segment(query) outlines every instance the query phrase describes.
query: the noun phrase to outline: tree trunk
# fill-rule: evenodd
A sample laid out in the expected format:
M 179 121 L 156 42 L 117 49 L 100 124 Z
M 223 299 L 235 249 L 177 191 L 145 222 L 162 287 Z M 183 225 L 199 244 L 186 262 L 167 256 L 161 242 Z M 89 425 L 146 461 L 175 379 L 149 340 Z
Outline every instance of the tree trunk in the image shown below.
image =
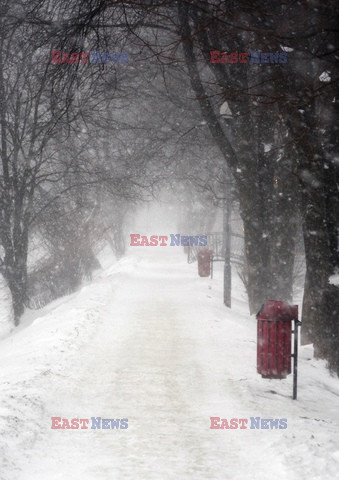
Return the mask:
M 263 211 L 259 199 L 256 201 L 254 193 L 248 196 L 244 194 L 240 194 L 240 206 L 244 229 L 245 252 L 247 265 L 247 289 L 250 313 L 253 314 L 257 313 L 264 302 L 269 299 L 270 277 L 269 269 L 270 247 L 269 237 L 264 225 L 263 218 Z
M 19 325 L 20 318 L 24 311 L 24 307 L 26 299 L 27 285 L 27 271 L 26 262 L 24 258 L 19 258 L 17 262 L 6 265 L 3 274 L 11 293 L 12 297 L 14 320 L 15 326 Z

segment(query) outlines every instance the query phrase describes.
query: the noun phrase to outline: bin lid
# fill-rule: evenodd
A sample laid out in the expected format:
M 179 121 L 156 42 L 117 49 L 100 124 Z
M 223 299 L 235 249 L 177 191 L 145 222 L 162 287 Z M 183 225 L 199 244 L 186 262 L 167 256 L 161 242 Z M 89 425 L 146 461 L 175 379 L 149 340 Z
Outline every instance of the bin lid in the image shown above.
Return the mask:
M 257 319 L 260 319 L 274 321 L 291 321 L 298 318 L 298 305 L 290 305 L 282 301 L 270 300 L 264 304 L 260 310 L 257 315 Z
M 213 254 L 213 250 L 206 248 L 204 248 L 200 250 L 199 249 L 198 256 L 202 257 L 207 256 L 211 256 L 209 255 Z

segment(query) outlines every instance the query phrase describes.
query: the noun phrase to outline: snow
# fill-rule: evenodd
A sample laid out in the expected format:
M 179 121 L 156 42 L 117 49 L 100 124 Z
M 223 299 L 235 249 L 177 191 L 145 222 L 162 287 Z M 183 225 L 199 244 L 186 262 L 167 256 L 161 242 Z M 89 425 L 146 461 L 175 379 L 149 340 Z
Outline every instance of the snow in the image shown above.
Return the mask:
M 110 479 L 166 480 L 183 479 L 205 480 L 288 479 L 324 480 L 337 478 L 339 466 L 338 400 L 339 394 L 338 380 L 330 375 L 323 362 L 314 360 L 312 346 L 300 347 L 298 401 L 292 401 L 292 375 L 285 380 L 263 380 L 256 372 L 256 319 L 248 315 L 245 295 L 241 282 L 235 277 L 231 311 L 222 305 L 222 263 L 215 264 L 213 279 L 197 277 L 197 264 L 188 265 L 180 247 L 133 247 L 125 258 L 109 266 L 79 292 L 54 302 L 40 311 L 27 313 L 22 326 L 1 342 L 0 356 L 2 393 L 0 407 L 0 424 L 1 480 Z M 54 415 L 64 418 L 128 418 L 128 430 L 51 430 L 51 419 Z M 210 430 L 210 417 L 233 418 L 257 418 L 287 418 L 287 429 L 260 430 L 250 429 Z
M 319 76 L 319 80 L 323 82 L 330 82 L 331 80 L 330 72 L 329 71 L 325 71 Z
M 227 101 L 225 101 L 220 107 L 220 115 L 225 117 L 226 118 L 232 118 L 232 114 L 231 110 Z
M 336 286 L 339 286 L 339 273 L 337 273 L 332 275 L 331 275 L 329 279 L 329 283 Z

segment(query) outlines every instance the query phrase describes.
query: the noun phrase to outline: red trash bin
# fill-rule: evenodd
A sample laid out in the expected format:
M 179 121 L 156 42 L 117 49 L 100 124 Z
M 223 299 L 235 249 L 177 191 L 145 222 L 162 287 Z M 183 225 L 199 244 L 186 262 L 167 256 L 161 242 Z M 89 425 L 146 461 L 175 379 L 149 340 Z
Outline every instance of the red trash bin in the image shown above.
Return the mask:
M 212 250 L 207 249 L 203 249 L 198 252 L 197 261 L 198 259 L 198 273 L 200 277 L 206 277 L 210 276 L 211 270 L 211 264 L 210 266 L 211 260 Z
M 298 318 L 298 305 L 290 305 L 284 302 L 270 300 L 264 305 L 257 315 L 257 372 L 261 374 L 263 378 L 276 378 L 280 379 L 284 378 L 291 373 L 291 345 L 292 321 Z

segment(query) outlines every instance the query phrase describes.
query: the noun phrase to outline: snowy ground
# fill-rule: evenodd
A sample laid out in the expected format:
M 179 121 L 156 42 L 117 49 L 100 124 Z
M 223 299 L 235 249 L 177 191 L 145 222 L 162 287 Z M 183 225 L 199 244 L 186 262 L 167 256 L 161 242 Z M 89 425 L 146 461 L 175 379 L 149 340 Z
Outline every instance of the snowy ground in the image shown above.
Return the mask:
M 217 265 L 214 280 L 198 278 L 196 264 L 187 265 L 181 248 L 131 248 L 129 255 L 100 274 L 78 293 L 55 302 L 36 314 L 27 315 L 23 326 L 2 341 L 0 353 L 1 373 L 0 434 L 1 480 L 81 480 L 103 479 L 164 480 L 185 479 L 200 480 L 295 479 L 322 480 L 339 478 L 339 438 L 338 427 L 339 381 L 330 376 L 323 363 L 312 359 L 312 347 L 302 347 L 300 352 L 298 401 L 292 401 L 292 375 L 283 381 L 262 379 L 256 372 L 256 320 L 248 317 L 245 299 L 240 283 L 235 282 L 233 289 L 233 309 L 229 310 L 222 306 L 221 264 Z M 128 418 L 128 430 L 51 429 L 51 417 L 84 418 L 100 417 L 107 418 Z M 210 429 L 210 417 L 233 418 L 287 418 L 287 429 Z

